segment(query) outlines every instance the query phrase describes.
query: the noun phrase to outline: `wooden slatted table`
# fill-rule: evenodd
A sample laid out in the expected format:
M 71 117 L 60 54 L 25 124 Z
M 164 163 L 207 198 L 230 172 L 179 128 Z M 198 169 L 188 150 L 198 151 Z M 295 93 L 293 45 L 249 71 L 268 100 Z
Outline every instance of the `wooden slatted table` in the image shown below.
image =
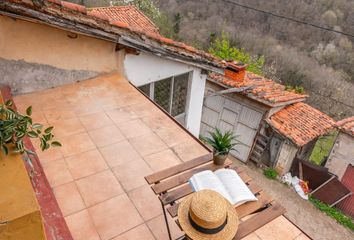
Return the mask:
M 171 235 L 169 225 L 167 218 L 167 211 L 171 217 L 177 219 L 178 206 L 180 201 L 186 196 L 192 193 L 193 191 L 187 181 L 196 173 L 206 170 L 210 170 L 214 171 L 221 168 L 230 168 L 232 163 L 228 158 L 223 166 L 218 166 L 212 163 L 212 153 L 207 154 L 192 160 L 172 167 L 155 173 L 145 177 L 146 180 L 160 200 L 163 211 L 169 238 L 171 240 Z M 277 203 L 257 185 L 252 180 L 242 168 L 235 168 L 236 171 L 252 192 L 258 199 L 258 201 L 252 202 L 248 202 L 239 206 L 235 207 L 239 217 L 240 221 L 238 230 L 234 240 L 239 240 L 286 212 L 285 209 Z M 177 225 L 179 225 L 177 220 L 176 221 Z

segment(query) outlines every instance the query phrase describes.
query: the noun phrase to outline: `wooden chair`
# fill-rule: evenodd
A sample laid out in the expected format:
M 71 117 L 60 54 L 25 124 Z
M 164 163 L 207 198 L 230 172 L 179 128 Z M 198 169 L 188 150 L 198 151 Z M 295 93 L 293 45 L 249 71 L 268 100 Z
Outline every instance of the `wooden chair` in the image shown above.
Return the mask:
M 172 167 L 155 173 L 145 177 L 146 180 L 160 200 L 163 211 L 168 234 L 170 240 L 172 239 L 166 211 L 169 213 L 172 218 L 176 220 L 177 225 L 179 226 L 177 218 L 178 207 L 181 199 L 193 192 L 192 187 L 188 184 L 188 180 L 196 173 L 206 170 L 214 171 L 221 168 L 229 168 L 232 164 L 231 160 L 227 159 L 223 167 L 213 164 L 212 159 L 212 153 L 207 154 L 189 161 Z M 238 214 L 240 220 L 240 224 L 234 240 L 241 239 L 256 230 L 284 213 L 285 213 L 285 209 L 277 203 L 257 185 L 252 180 L 246 173 L 243 168 L 235 168 L 236 171 L 252 192 L 258 199 L 258 201 L 245 203 L 235 208 Z

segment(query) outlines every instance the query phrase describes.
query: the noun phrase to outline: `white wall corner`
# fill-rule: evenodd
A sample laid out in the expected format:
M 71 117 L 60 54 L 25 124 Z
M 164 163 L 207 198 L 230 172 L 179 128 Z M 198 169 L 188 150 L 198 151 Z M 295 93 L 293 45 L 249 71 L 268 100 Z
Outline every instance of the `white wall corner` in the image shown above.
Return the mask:
M 187 112 L 187 121 L 186 128 L 195 136 L 199 138 L 202 113 L 203 104 L 205 88 L 207 75 L 201 73 L 201 69 L 197 69 L 193 71 L 192 75 L 192 79 L 190 89 L 190 94 L 191 96 L 189 102 L 189 106 Z

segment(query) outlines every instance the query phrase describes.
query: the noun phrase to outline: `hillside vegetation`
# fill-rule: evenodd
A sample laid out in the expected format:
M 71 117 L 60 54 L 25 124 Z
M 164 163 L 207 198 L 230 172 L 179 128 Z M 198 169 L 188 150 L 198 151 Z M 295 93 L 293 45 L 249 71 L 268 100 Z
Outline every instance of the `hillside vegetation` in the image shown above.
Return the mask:
M 221 39 L 222 33 L 226 34 L 231 47 L 251 56 L 255 59 L 262 59 L 262 73 L 271 79 L 281 82 L 290 88 L 303 89 L 310 95 L 308 102 L 338 120 L 350 116 L 354 115 L 354 38 L 296 23 L 240 7 L 221 0 L 135 0 L 127 2 L 134 2 L 160 27 L 162 34 L 175 39 L 184 41 L 207 51 L 211 49 L 216 40 Z M 354 0 L 300 0 L 296 1 L 276 0 L 261 1 L 257 0 L 234 0 L 239 3 L 322 26 L 354 35 Z M 95 0 L 71 0 L 89 7 L 98 6 L 106 6 L 110 4 L 124 4 L 124 1 Z M 150 5 L 151 2 L 155 3 L 156 9 Z
M 168 13 L 172 20 L 177 13 L 182 16 L 179 35 L 183 40 L 208 50 L 211 41 L 215 35 L 220 36 L 223 31 L 228 33 L 233 44 L 239 48 L 243 48 L 254 55 L 263 55 L 265 59 L 265 75 L 286 85 L 294 86 L 303 86 L 310 96 L 309 103 L 337 119 L 341 119 L 354 114 L 354 39 L 346 36 L 295 23 L 250 10 L 219 0 L 160 0 L 158 4 L 161 11 Z M 348 33 L 354 35 L 354 0 L 300 0 L 296 1 L 274 0 L 263 1 L 251 0 L 237 0 L 237 2 L 250 6 L 301 20 Z

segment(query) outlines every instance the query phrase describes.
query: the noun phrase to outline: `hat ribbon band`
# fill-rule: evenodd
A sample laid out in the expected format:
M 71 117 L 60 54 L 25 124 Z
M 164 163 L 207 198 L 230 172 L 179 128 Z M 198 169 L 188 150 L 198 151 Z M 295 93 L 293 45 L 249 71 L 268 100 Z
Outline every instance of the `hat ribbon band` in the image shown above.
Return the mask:
M 198 224 L 194 222 L 190 215 L 191 214 L 188 214 L 189 220 L 193 228 L 200 232 L 204 233 L 205 234 L 215 234 L 223 230 L 227 223 L 227 216 L 226 218 L 224 222 L 224 223 L 219 226 L 215 228 L 208 229 L 198 225 Z

